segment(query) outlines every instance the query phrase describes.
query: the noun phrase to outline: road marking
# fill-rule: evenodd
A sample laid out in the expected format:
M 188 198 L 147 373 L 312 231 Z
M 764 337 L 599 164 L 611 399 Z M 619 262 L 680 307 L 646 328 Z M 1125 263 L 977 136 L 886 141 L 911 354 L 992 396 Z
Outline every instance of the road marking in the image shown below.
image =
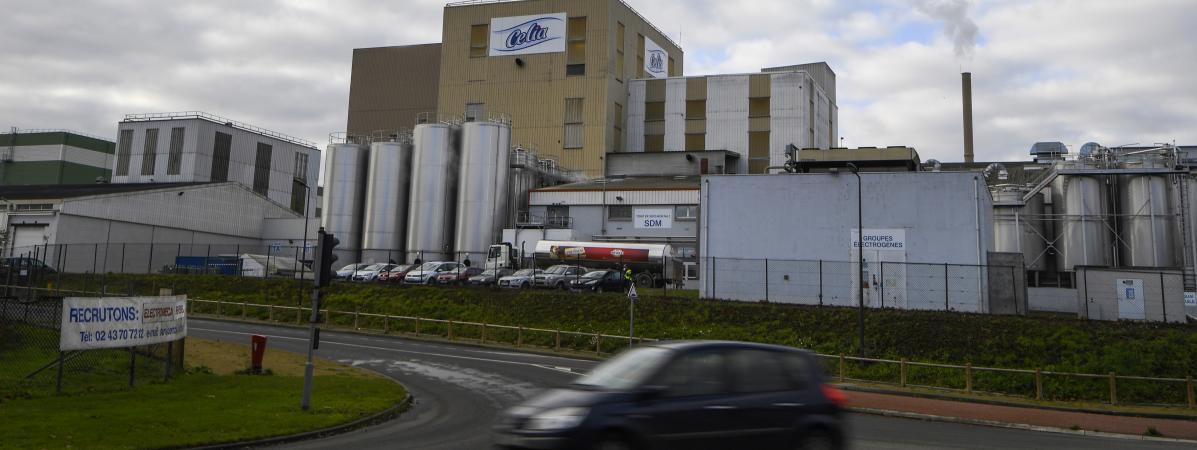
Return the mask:
M 455 355 L 407 350 L 348 343 L 325 340 L 322 339 L 320 343 L 377 350 L 432 356 L 498 363 L 534 367 L 558 372 L 569 373 L 575 373 L 572 369 L 562 366 L 553 366 L 523 362 Z M 212 329 L 193 327 L 189 327 L 190 330 L 243 335 L 254 335 L 263 333 L 254 333 Z M 265 336 L 272 338 L 302 341 L 307 340 L 307 338 L 301 338 L 266 334 Z

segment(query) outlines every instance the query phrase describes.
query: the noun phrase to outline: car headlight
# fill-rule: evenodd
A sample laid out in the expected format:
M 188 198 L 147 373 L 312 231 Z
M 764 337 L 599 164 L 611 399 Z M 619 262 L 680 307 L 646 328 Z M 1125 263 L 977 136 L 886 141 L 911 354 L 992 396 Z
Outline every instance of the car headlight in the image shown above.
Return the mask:
M 567 407 L 553 409 L 537 414 L 529 418 L 525 428 L 529 430 L 543 431 L 568 429 L 578 426 L 586 417 L 589 411 L 588 408 L 580 407 Z

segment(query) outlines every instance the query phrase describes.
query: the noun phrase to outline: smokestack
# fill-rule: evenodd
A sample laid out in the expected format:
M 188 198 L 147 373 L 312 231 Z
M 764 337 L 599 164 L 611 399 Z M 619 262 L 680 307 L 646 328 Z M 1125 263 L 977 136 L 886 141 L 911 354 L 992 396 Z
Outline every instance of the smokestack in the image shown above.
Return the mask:
M 964 147 L 964 163 L 974 163 L 972 106 L 971 89 L 971 72 L 963 72 L 961 75 L 962 83 L 963 105 L 963 125 Z

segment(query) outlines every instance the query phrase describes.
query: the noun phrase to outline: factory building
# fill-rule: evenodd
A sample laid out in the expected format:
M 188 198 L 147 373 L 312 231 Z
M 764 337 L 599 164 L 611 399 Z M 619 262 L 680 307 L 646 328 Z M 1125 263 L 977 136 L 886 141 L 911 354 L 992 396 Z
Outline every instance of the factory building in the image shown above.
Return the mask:
M 79 184 L 106 182 L 110 177 L 116 144 L 107 139 L 65 130 L 21 130 L 14 128 L 10 132 L 0 133 L 0 185 L 34 185 Z
M 313 143 L 279 133 L 202 112 L 179 112 L 175 113 L 129 114 L 118 124 L 118 141 L 112 167 L 112 183 L 159 183 L 236 182 L 296 212 L 314 214 L 314 208 L 308 208 L 316 194 L 314 187 L 320 165 L 320 153 Z
M 622 151 L 629 86 L 633 79 L 681 76 L 683 65 L 682 50 L 670 39 L 621 0 L 534 0 L 505 2 L 467 1 L 445 6 L 441 44 L 355 50 L 348 129 L 351 134 L 387 136 L 417 123 L 459 116 L 466 122 L 504 116 L 511 122 L 511 141 L 557 161 L 560 166 L 584 172 L 587 176 L 602 176 L 604 153 Z M 431 68 L 439 68 L 435 92 L 428 88 L 433 82 Z
M 802 148 L 830 148 L 838 145 L 838 108 L 834 101 L 834 74 L 825 62 L 784 68 L 765 69 L 762 73 L 717 75 L 632 80 L 629 87 L 627 130 L 624 152 L 660 152 L 722 150 L 732 151 L 746 156 L 732 173 L 765 173 L 766 167 L 784 164 L 787 144 Z

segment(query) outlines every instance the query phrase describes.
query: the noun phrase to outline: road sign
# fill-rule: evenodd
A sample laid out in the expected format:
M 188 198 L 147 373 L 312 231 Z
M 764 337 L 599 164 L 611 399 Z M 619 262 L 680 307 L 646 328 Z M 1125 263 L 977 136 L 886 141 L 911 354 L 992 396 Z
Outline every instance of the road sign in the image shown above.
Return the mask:
M 634 300 L 638 299 L 638 295 L 634 284 L 632 284 L 627 294 L 628 298 L 632 300 Z

